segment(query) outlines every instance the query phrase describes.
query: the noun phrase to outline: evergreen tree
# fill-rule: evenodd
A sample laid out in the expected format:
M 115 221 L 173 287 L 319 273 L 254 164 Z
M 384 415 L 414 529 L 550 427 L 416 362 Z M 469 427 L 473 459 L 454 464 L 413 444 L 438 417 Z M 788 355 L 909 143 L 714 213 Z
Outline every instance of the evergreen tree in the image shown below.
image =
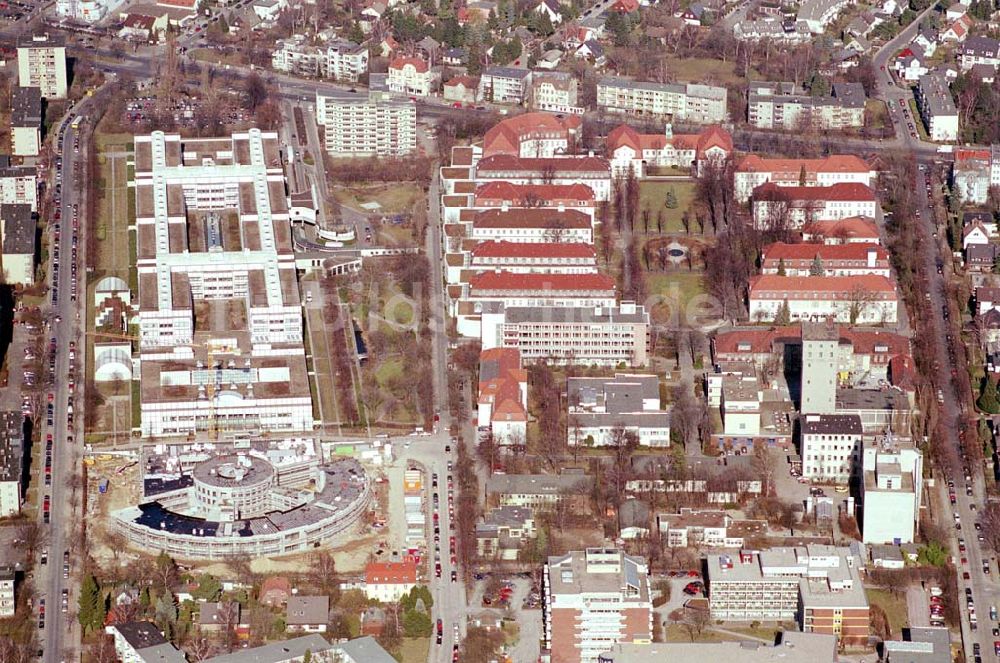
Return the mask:
M 777 276 L 785 276 L 787 275 L 785 263 L 783 258 L 781 258 L 778 265 L 777 272 Z
M 312 657 L 311 649 L 307 649 L 304 653 L 303 656 L 302 663 L 311 663 Z
M 535 12 L 535 16 L 533 20 L 535 33 L 547 38 L 554 33 L 555 29 L 547 12 Z
M 106 615 L 105 606 L 99 585 L 93 575 L 89 574 L 85 577 L 81 587 L 78 602 L 78 620 L 84 632 L 89 633 L 99 629 L 103 626 L 104 620 Z
M 359 23 L 356 21 L 351 24 L 348 30 L 347 37 L 352 42 L 359 44 L 363 43 L 365 40 L 365 34 Z
M 1000 413 L 1000 395 L 998 392 L 996 383 L 988 377 L 984 377 L 981 392 L 977 402 L 977 407 L 985 413 L 994 414 Z
M 775 315 L 774 324 L 781 326 L 789 325 L 791 321 L 790 318 L 790 309 L 787 300 L 783 301 Z
M 817 253 L 810 268 L 810 275 L 815 276 L 825 276 L 825 269 L 822 261 L 819 255 Z
M 807 177 L 807 173 L 805 165 L 803 164 L 800 169 L 799 182 L 799 186 L 806 187 Z
M 677 208 L 678 204 L 677 198 L 673 186 L 667 192 L 665 198 L 665 207 L 669 209 L 673 209 Z

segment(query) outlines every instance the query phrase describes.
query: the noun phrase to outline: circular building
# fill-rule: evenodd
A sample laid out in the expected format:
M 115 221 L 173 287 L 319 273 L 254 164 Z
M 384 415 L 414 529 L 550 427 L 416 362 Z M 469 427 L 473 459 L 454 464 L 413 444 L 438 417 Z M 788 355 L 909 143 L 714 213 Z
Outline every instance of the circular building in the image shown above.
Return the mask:
M 213 458 L 198 465 L 193 472 L 194 494 L 193 511 L 219 515 L 230 520 L 260 516 L 270 510 L 270 495 L 275 477 L 275 470 L 266 460 L 246 455 L 229 455 Z
M 363 467 L 354 459 L 347 458 L 323 465 L 295 463 L 288 467 L 273 465 L 258 456 L 239 454 L 212 457 L 199 463 L 188 473 L 167 480 L 155 473 L 144 480 L 146 498 L 138 504 L 112 514 L 112 525 L 133 546 L 148 551 L 163 551 L 175 557 L 189 559 L 223 559 L 239 555 L 272 556 L 305 552 L 346 531 L 366 514 L 372 498 L 371 486 Z

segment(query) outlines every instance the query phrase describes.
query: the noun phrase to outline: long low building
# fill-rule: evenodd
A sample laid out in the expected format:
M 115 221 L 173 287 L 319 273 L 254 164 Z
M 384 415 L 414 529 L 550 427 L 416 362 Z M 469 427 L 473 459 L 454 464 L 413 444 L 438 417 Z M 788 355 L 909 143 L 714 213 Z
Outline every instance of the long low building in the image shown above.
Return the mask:
M 811 663 L 834 663 L 838 661 L 836 636 L 831 635 L 794 632 L 782 632 L 778 644 L 767 644 L 756 640 L 711 643 L 707 642 L 693 643 L 681 642 L 659 643 L 619 643 L 599 655 L 598 663 L 688 663 L 702 663 L 713 660 L 731 663 L 779 663 L 783 661 L 807 661 Z M 900 647 L 895 651 L 906 651 Z
M 773 182 L 768 182 L 754 189 L 752 210 L 755 225 L 759 228 L 790 228 L 797 229 L 811 222 L 821 220 L 835 220 L 859 217 L 877 218 L 881 209 L 874 191 L 869 186 L 856 182 L 845 182 L 824 186 L 780 186 Z
M 865 160 L 853 155 L 831 155 L 821 159 L 766 158 L 751 154 L 743 157 L 737 164 L 734 175 L 735 194 L 738 201 L 743 202 L 749 199 L 756 188 L 767 182 L 772 182 L 778 186 L 784 187 L 807 186 L 829 186 L 843 182 L 855 182 L 870 187 L 875 183 L 876 171 Z
M 605 158 L 589 156 L 572 156 L 545 158 L 528 158 L 502 153 L 481 158 L 474 166 L 475 176 L 480 183 L 492 181 L 504 181 L 516 184 L 529 184 L 541 182 L 558 185 L 584 184 L 592 190 L 597 201 L 606 201 L 610 199 L 611 189 L 611 171 L 610 164 Z
M 523 208 L 502 208 L 482 210 L 464 210 L 460 216 L 460 223 L 464 230 L 465 236 L 477 242 L 501 241 L 514 242 L 551 243 L 574 243 L 593 244 L 593 219 L 585 213 L 577 210 L 555 208 L 525 207 Z
M 650 317 L 644 307 L 625 301 L 618 306 L 598 307 L 500 307 L 496 310 L 484 310 L 481 319 L 481 340 L 483 349 L 495 347 L 517 348 L 526 364 L 542 361 L 551 364 L 566 364 L 608 366 L 624 365 L 638 367 L 647 366 L 650 359 Z
M 597 82 L 597 105 L 601 111 L 663 117 L 668 117 L 675 121 L 700 124 L 714 124 L 728 121 L 727 88 L 693 83 L 660 83 L 636 81 L 628 78 L 608 76 Z
M 769 275 L 804 276 L 816 275 L 829 276 L 855 276 L 869 274 L 890 278 L 891 270 L 888 252 L 879 245 L 857 243 L 834 245 L 799 243 L 791 244 L 778 242 L 767 246 L 761 252 L 761 273 Z
M 786 306 L 791 321 L 816 320 L 832 317 L 836 322 L 855 324 L 893 324 L 897 323 L 898 295 L 894 282 L 883 276 L 868 275 L 860 276 L 793 276 L 759 275 L 751 279 L 749 290 L 749 313 L 751 321 L 773 321 Z

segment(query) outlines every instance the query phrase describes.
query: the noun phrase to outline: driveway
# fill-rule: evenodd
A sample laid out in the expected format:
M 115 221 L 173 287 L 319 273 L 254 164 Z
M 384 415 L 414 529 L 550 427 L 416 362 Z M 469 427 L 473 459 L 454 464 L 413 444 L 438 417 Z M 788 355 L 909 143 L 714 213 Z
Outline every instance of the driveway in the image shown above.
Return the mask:
M 906 595 L 906 601 L 908 616 L 908 622 L 910 627 L 921 627 L 930 625 L 929 614 L 929 597 L 926 591 L 916 585 L 911 585 L 908 589 Z

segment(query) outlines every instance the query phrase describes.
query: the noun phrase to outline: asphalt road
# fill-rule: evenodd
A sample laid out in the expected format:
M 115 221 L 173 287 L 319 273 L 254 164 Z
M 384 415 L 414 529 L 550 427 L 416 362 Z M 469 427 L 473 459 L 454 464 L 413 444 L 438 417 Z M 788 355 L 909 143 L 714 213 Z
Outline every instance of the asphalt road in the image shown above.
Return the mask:
M 85 301 L 85 268 L 82 260 L 78 260 L 78 302 L 71 301 L 73 217 L 73 203 L 80 205 L 80 229 L 86 226 L 85 206 L 78 183 L 87 177 L 83 171 L 74 176 L 74 167 L 79 160 L 83 169 L 88 148 L 86 135 L 82 138 L 79 154 L 73 148 L 77 132 L 66 122 L 61 171 L 62 175 L 61 231 L 59 243 L 60 263 L 58 278 L 50 283 L 49 312 L 53 318 L 49 336 L 56 339 L 55 383 L 52 389 L 54 401 L 54 426 L 42 428 L 42 440 L 50 432 L 54 437 L 52 485 L 46 493 L 51 499 L 51 518 L 48 527 L 48 565 L 38 567 L 39 596 L 46 599 L 47 618 L 42 640 L 44 644 L 44 660 L 53 663 L 76 658 L 79 636 L 75 621 L 68 618 L 76 612 L 76 592 L 79 557 L 73 550 L 78 535 L 75 526 L 78 522 L 71 509 L 71 477 L 79 472 L 82 435 L 79 431 L 70 432 L 71 417 L 68 413 L 69 377 L 72 373 L 70 357 L 70 343 L 75 342 L 77 347 L 75 363 L 82 366 L 84 347 L 78 315 Z M 70 591 L 69 613 L 61 613 L 61 595 L 64 588 Z M 85 114 L 95 98 L 87 98 L 74 109 L 80 115 Z M 63 560 L 65 551 L 69 551 L 69 577 L 64 579 Z M 79 257 L 83 257 L 85 244 L 80 234 L 78 246 Z M 82 495 L 78 494 L 75 503 L 79 506 Z M 67 441 L 71 434 L 74 438 L 72 445 Z M 57 292 L 58 299 L 53 305 L 53 297 Z M 77 413 L 82 402 L 76 402 Z M 46 423 L 43 414 L 39 421 Z M 49 229 L 49 238 L 55 237 Z

